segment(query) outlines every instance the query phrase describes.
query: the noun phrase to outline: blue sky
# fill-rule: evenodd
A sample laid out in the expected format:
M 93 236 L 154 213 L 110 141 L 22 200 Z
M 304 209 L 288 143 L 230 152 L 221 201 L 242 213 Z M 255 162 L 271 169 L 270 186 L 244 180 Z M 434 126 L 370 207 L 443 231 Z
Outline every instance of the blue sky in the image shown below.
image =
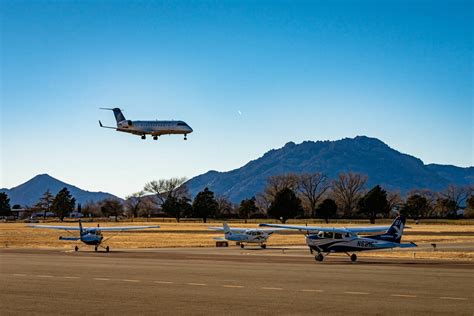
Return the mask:
M 193 177 L 211 169 L 225 171 L 236 168 L 289 141 L 332 140 L 359 135 L 377 137 L 395 149 L 421 158 L 424 162 L 474 166 L 473 135 L 473 30 L 473 1 L 116 1 L 1 1 L 1 187 L 13 187 L 42 172 L 86 189 L 107 191 L 122 196 L 139 190 L 150 180 L 175 176 Z M 98 118 L 109 125 L 114 123 L 113 115 L 98 107 L 122 107 L 126 117 L 132 119 L 183 119 L 195 129 L 186 142 L 179 136 L 164 136 L 157 142 L 98 128 Z

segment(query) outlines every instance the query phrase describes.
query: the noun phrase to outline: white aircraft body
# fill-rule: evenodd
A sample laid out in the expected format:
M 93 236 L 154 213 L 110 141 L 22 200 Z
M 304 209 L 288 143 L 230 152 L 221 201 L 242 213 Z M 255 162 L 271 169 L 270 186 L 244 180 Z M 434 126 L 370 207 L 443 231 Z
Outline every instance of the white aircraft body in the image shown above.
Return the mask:
M 266 249 L 266 242 L 271 235 L 276 231 L 282 229 L 264 229 L 258 228 L 254 229 L 250 228 L 230 228 L 227 223 L 223 223 L 223 227 L 208 227 L 212 230 L 223 231 L 224 233 L 224 238 L 214 238 L 217 240 L 221 240 L 234 241 L 240 244 L 240 248 L 244 248 L 246 243 L 250 243 L 259 244 L 262 249 Z
M 83 228 L 80 220 L 79 222 L 79 227 L 65 226 L 34 225 L 29 225 L 26 227 L 49 229 L 63 230 L 71 233 L 71 231 L 79 231 L 80 234 L 79 237 L 59 237 L 60 240 L 75 241 L 80 241 L 85 244 L 94 246 L 96 252 L 98 249 L 98 247 L 103 247 L 108 253 L 110 249 L 108 245 L 105 247 L 101 245 L 114 236 L 113 235 L 105 239 L 101 232 L 105 231 L 112 232 L 110 231 L 119 232 L 132 230 L 136 230 L 151 229 L 160 228 L 160 226 L 126 226 L 104 227 L 100 227 L 99 224 L 95 227 L 91 227 Z M 78 252 L 79 247 L 76 245 L 74 249 Z
M 346 228 L 328 227 L 302 226 L 271 224 L 260 224 L 260 226 L 298 230 L 306 234 L 306 242 L 311 252 L 315 251 L 318 253 L 315 257 L 315 261 L 323 261 L 324 257 L 332 253 L 342 252 L 347 254 L 353 262 L 357 260 L 357 256 L 355 253 L 349 254 L 352 252 L 372 250 L 389 249 L 398 247 L 403 248 L 407 248 L 416 247 L 417 245 L 413 243 L 401 243 L 401 240 L 406 219 L 402 216 L 398 216 L 394 221 L 391 226 L 355 227 Z M 367 234 L 384 232 L 382 234 L 359 237 L 358 234 Z
M 146 139 L 146 135 L 148 134 L 152 136 L 154 140 L 157 140 L 159 136 L 163 135 L 178 134 L 184 135 L 184 140 L 187 140 L 187 134 L 193 133 L 193 129 L 188 124 L 183 121 L 176 121 L 172 120 L 166 121 L 162 120 L 138 121 L 127 120 L 124 116 L 119 108 L 100 108 L 113 111 L 116 119 L 117 127 L 104 126 L 99 119 L 99 123 L 100 127 L 114 129 L 117 131 L 140 135 L 142 139 Z

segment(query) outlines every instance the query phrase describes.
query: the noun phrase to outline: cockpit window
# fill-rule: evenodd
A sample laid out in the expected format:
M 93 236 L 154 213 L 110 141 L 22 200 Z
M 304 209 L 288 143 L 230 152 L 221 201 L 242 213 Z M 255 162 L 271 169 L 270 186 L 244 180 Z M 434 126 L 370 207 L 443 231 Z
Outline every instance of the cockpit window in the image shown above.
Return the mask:
M 180 122 L 176 124 L 178 125 L 176 126 L 186 126 L 186 124 L 182 122 Z

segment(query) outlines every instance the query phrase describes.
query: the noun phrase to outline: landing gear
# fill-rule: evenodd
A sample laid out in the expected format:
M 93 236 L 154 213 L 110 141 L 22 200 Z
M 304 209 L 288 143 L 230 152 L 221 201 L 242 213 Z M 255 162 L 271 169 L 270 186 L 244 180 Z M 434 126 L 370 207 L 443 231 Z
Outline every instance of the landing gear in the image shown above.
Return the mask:
M 240 246 L 242 249 L 246 246 L 242 243 L 241 242 Z
M 94 249 L 95 249 L 95 253 L 96 252 L 98 251 L 98 247 L 96 245 Z
M 356 254 L 352 254 L 350 257 L 351 261 L 354 262 L 357 260 L 357 255 Z
M 266 249 L 266 244 L 261 244 L 261 248 L 264 249 Z
M 78 245 L 77 247 L 76 245 L 74 249 L 75 251 L 76 253 L 79 249 Z
M 154 141 L 158 140 L 158 136 L 153 136 L 153 140 L 156 140 Z
M 105 250 L 106 248 L 106 252 L 109 252 L 110 249 L 109 246 L 106 246 Z
M 143 140 L 147 139 L 146 138 L 146 135 L 142 135 L 141 138 Z
M 187 134 L 184 134 L 184 140 L 187 140 Z
M 317 253 L 319 254 L 315 256 L 315 260 L 319 262 L 321 262 L 325 259 L 324 258 L 323 254 L 319 253 Z

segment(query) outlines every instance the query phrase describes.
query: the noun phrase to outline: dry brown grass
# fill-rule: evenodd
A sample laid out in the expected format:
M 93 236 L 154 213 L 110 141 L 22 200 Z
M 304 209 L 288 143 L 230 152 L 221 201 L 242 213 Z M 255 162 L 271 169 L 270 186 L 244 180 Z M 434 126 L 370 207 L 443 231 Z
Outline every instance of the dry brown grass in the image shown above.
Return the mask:
M 214 237 L 223 237 L 222 233 L 208 230 L 208 226 L 221 226 L 220 222 L 208 224 L 192 222 L 174 223 L 169 222 L 161 223 L 150 222 L 116 223 L 100 223 L 101 226 L 146 225 L 154 225 L 159 224 L 162 228 L 139 231 L 135 231 L 116 233 L 104 233 L 105 238 L 114 235 L 107 244 L 114 248 L 152 248 L 175 247 L 213 247 L 215 243 Z M 70 236 L 67 232 L 57 230 L 39 229 L 30 228 L 23 223 L 0 223 L 0 248 L 11 247 L 36 248 L 71 248 L 76 243 L 58 240 L 59 236 Z M 445 243 L 474 243 L 474 225 L 426 224 L 411 225 L 411 229 L 406 230 L 405 240 L 414 242 L 420 245 L 434 243 L 441 245 Z M 407 257 L 412 259 L 414 251 L 416 258 L 458 259 L 474 261 L 474 252 L 456 251 L 416 251 L 422 249 L 414 249 L 413 251 L 399 250 L 361 253 L 361 256 Z M 306 245 L 302 233 L 286 232 L 274 234 L 269 240 L 268 246 L 281 246 Z M 77 223 L 48 223 L 52 225 L 61 225 L 77 227 Z M 232 226 L 247 227 L 256 227 L 256 224 L 245 224 L 239 223 Z M 353 225 L 324 225 L 318 222 L 317 226 L 355 226 Z M 90 227 L 98 224 L 87 222 L 84 226 Z

